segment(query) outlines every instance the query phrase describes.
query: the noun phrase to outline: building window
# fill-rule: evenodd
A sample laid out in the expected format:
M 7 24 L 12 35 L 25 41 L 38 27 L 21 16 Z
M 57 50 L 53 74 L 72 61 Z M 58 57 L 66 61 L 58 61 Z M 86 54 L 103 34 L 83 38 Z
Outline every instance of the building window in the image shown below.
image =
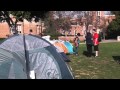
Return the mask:
M 92 11 L 89 11 L 89 15 L 92 16 Z
M 112 15 L 111 11 L 104 11 L 104 14 L 107 15 Z
M 97 11 L 97 16 L 101 16 L 101 12 L 99 11 Z
M 21 24 L 17 24 L 17 28 L 18 34 L 21 34 L 22 32 L 22 28 Z

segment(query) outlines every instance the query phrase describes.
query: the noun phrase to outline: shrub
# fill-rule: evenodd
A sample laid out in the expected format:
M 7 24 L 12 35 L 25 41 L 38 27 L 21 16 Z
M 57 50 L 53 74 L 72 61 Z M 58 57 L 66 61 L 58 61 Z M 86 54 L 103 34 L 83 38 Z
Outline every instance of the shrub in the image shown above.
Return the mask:
M 106 33 L 107 35 L 107 37 L 105 38 L 110 39 L 116 39 L 118 35 L 119 37 L 120 35 L 120 24 L 119 26 L 120 22 L 120 17 L 114 20 L 108 25 Z
M 50 39 L 52 40 L 55 39 L 59 39 L 57 38 L 63 34 L 60 34 L 54 27 L 50 27 L 46 29 L 45 29 L 44 33 L 43 31 L 44 35 L 50 35 Z

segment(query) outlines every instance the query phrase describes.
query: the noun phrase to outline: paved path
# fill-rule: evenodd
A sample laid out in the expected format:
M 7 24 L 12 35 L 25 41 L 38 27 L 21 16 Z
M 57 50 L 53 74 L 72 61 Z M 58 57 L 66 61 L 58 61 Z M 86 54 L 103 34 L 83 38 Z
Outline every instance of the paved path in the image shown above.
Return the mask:
M 99 43 L 109 43 L 116 42 L 120 42 L 120 41 L 118 41 L 114 39 L 109 39 L 111 40 L 103 40 Z M 82 43 L 80 44 L 84 44 L 86 43 Z
M 111 39 L 112 40 L 102 40 L 101 44 L 102 43 L 106 43 L 111 42 L 120 42 L 120 41 L 115 40 Z

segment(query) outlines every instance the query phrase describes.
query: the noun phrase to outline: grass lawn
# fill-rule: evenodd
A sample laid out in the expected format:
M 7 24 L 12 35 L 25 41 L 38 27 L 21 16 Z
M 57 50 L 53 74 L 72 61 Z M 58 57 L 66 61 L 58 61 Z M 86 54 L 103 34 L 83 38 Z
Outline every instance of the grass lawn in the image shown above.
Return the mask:
M 120 60 L 120 42 L 115 42 L 117 43 L 101 43 L 99 47 L 100 50 L 99 57 L 87 57 L 81 53 L 83 53 L 83 51 L 86 51 L 86 47 L 85 44 L 81 44 L 79 50 L 79 56 L 71 55 L 67 55 L 71 58 L 71 62 L 69 62 L 69 64 L 72 69 L 72 71 L 74 75 L 75 79 L 120 79 L 120 64 L 115 60 Z

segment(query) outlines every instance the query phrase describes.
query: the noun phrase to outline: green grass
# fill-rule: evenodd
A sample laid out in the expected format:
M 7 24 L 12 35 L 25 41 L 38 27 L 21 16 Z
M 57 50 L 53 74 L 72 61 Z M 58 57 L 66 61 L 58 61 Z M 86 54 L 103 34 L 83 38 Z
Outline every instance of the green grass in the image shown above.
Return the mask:
M 99 57 L 87 57 L 81 53 L 83 53 L 83 51 L 86 51 L 86 47 L 85 44 L 81 44 L 79 50 L 79 56 L 71 55 L 67 55 L 71 58 L 71 62 L 69 64 L 72 69 L 72 71 L 74 75 L 75 79 L 120 79 L 120 64 L 114 60 L 113 56 L 119 56 L 119 61 L 120 59 L 120 43 L 116 43 L 118 42 L 114 43 L 101 43 L 99 47 L 100 51 L 99 52 Z
M 0 42 L 1 42 L 6 39 L 4 38 L 0 38 Z

